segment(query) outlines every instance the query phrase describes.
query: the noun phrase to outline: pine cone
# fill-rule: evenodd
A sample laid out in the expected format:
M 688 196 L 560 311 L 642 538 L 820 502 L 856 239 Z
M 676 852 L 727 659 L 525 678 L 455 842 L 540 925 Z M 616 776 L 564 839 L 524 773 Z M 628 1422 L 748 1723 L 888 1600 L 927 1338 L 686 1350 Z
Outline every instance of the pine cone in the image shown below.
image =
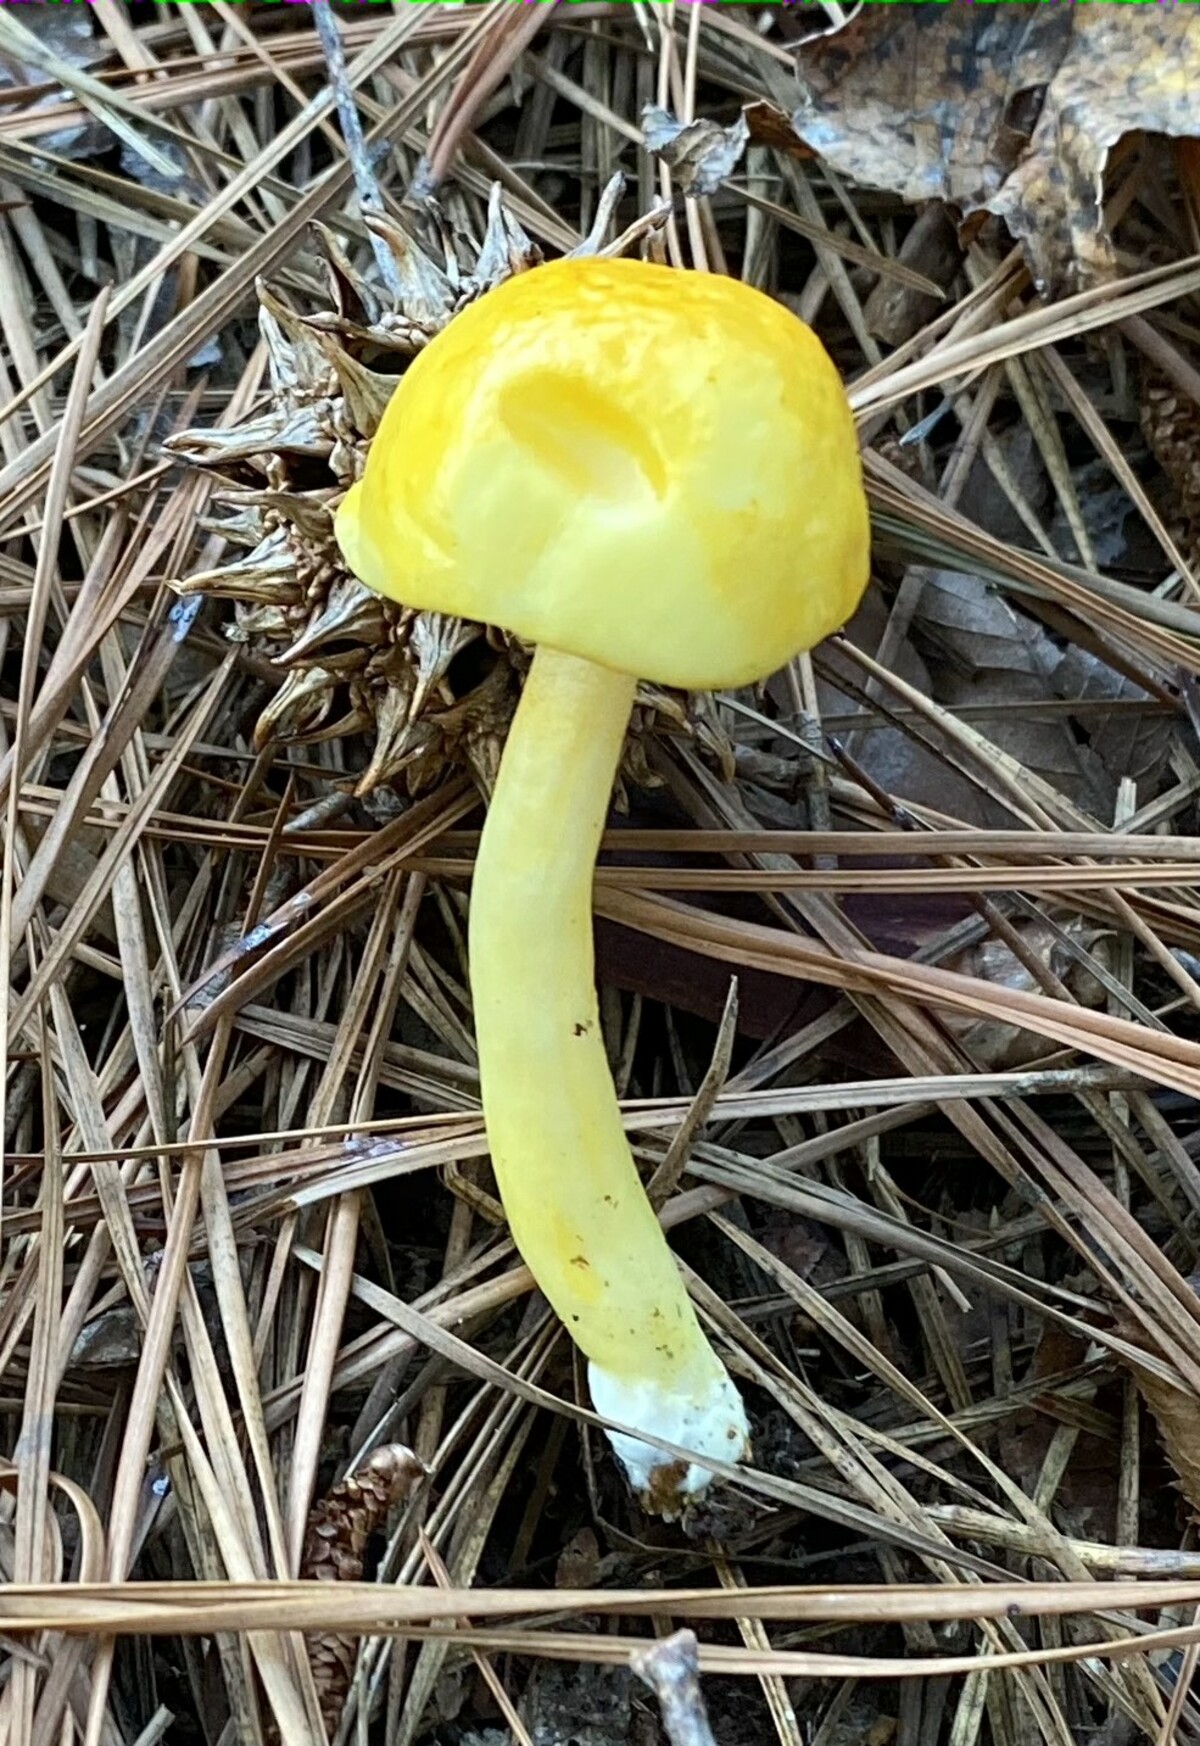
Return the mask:
M 1154 1419 L 1164 1451 L 1175 1474 L 1177 1487 L 1186 1501 L 1193 1520 L 1200 1520 L 1200 1451 L 1196 1440 L 1197 1400 L 1194 1394 L 1175 1388 L 1157 1374 L 1121 1354 L 1121 1360 L 1134 1378 L 1143 1401 Z M 1149 1343 L 1140 1326 L 1129 1318 L 1120 1317 L 1115 1331 L 1131 1346 L 1149 1349 Z M 1194 1273 L 1185 1281 L 1192 1291 L 1200 1295 L 1200 1273 Z
M 1194 569 L 1200 551 L 1200 407 L 1184 395 L 1163 375 L 1148 367 L 1143 374 L 1141 414 L 1141 426 L 1147 445 L 1176 492 L 1182 532 L 1181 549 Z
M 362 1580 L 365 1552 L 371 1536 L 382 1529 L 391 1510 L 408 1495 L 428 1472 L 411 1450 L 402 1445 L 384 1445 L 374 1451 L 356 1471 L 338 1483 L 310 1510 L 299 1575 L 304 1579 L 334 1582 Z M 331 1632 L 311 1633 L 306 1637 L 317 1695 L 328 1735 L 334 1735 L 351 1686 L 357 1656 L 358 1636 Z

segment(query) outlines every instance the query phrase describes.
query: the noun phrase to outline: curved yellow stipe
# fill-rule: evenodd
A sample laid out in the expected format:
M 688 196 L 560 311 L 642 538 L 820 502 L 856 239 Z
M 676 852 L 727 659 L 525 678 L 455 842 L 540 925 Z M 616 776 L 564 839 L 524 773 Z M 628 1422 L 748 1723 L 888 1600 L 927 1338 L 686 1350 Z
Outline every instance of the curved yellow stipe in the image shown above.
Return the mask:
M 634 680 L 543 647 L 535 657 L 507 743 L 474 869 L 470 915 L 470 970 L 487 1132 L 496 1176 L 514 1240 L 550 1303 L 592 1365 L 596 1407 L 621 1422 L 728 1462 L 745 1453 L 746 1423 L 740 1401 L 703 1332 L 629 1152 L 601 1035 L 594 977 L 592 890 L 594 865 L 634 694 Z M 638 1487 L 653 1491 L 655 1470 L 672 1462 L 627 1438 L 616 1446 Z M 699 1469 L 672 1476 L 671 1489 L 700 1490 L 708 1475 Z

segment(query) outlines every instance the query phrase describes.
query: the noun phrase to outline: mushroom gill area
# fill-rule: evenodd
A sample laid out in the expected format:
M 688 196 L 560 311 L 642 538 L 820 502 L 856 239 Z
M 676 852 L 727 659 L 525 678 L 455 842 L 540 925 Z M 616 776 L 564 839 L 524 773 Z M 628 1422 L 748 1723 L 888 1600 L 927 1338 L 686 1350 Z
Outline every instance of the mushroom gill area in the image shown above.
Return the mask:
M 368 223 L 396 262 L 396 292 L 359 273 L 330 231 L 316 227 L 330 285 L 330 309 L 300 314 L 260 283 L 259 324 L 269 372 L 267 393 L 245 419 L 229 427 L 196 427 L 167 439 L 168 453 L 220 476 L 214 499 L 223 513 L 204 524 L 232 554 L 219 566 L 174 581 L 176 591 L 225 603 L 224 635 L 266 659 L 280 681 L 254 726 L 255 747 L 343 740 L 348 787 L 359 797 L 388 786 L 413 797 L 434 787 L 450 769 L 464 769 L 489 793 L 531 651 L 500 630 L 387 601 L 367 590 L 347 569 L 334 538 L 333 516 L 347 488 L 359 478 L 384 409 L 411 359 L 466 306 L 502 280 L 540 265 L 541 252 L 506 209 L 498 187 L 492 191 L 485 234 L 478 242 L 451 228 L 433 207 L 425 215 L 431 239 L 427 249 L 390 218 L 371 216 Z M 686 734 L 728 775 L 733 753 L 705 700 L 643 686 L 626 741 L 620 784 L 653 785 L 645 741 L 654 733 Z M 599 226 L 575 253 L 617 254 L 653 233 L 660 215 L 653 214 L 607 245 Z M 602 205 L 611 213 L 618 187 Z

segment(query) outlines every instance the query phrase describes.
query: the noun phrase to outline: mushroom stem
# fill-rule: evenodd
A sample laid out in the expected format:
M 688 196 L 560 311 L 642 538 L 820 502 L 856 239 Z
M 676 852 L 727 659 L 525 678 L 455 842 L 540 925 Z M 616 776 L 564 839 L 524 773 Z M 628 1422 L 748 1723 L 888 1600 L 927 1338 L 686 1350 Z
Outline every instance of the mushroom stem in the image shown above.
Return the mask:
M 705 1337 L 632 1159 L 605 1053 L 594 981 L 592 891 L 595 863 L 635 691 L 635 678 L 544 646 L 537 651 L 506 746 L 477 858 L 470 909 L 470 963 L 485 1118 L 493 1165 L 514 1241 L 554 1309 L 590 1362 L 590 1385 L 597 1410 L 611 1419 L 727 1462 L 745 1454 L 746 1422 L 739 1395 Z M 632 1438 L 613 1435 L 614 1446 L 634 1483 L 662 1513 L 673 1513 L 684 1493 L 702 1491 L 710 1476 Z

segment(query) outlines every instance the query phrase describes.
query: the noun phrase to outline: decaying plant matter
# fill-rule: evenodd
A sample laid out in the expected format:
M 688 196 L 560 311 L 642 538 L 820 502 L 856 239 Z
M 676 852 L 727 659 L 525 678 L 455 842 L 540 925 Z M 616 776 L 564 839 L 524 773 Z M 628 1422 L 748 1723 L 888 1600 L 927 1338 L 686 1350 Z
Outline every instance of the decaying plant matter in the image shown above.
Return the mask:
M 310 6 L 105 5 L 0 8 L 0 427 L 8 1008 L 1 1306 L 4 1411 L 1 1713 L 10 1739 L 322 1741 L 314 1662 L 353 1682 L 337 1727 L 404 1746 L 563 1738 L 636 1746 L 671 1720 L 629 1674 L 630 1654 L 690 1625 L 716 1741 L 984 1741 L 1007 1746 L 1200 1737 L 1187 1637 L 1200 1593 L 1194 1423 L 1200 1392 L 1200 1132 L 1200 636 L 1192 542 L 1200 324 L 1200 151 L 1130 104 L 1153 83 L 1181 110 L 1171 8 L 1075 8 L 1090 43 L 1152 12 L 1139 84 L 1090 91 L 1089 112 L 1123 128 L 1097 189 L 1117 276 L 1064 299 L 1034 290 L 1030 262 L 1062 229 L 1016 236 L 1000 220 L 918 210 L 796 135 L 797 63 L 844 61 L 899 118 L 869 131 L 880 163 L 928 162 L 928 56 L 979 8 L 512 5 L 332 6 L 363 159 L 354 164 Z M 470 814 L 525 674 L 518 643 L 365 600 L 336 561 L 329 524 L 392 383 L 483 279 L 489 237 L 496 276 L 582 248 L 645 251 L 763 288 L 816 328 L 851 388 L 873 505 L 876 574 L 854 625 L 762 688 L 707 704 L 737 751 L 732 783 L 697 756 L 701 703 L 643 691 L 636 739 L 666 791 L 632 800 L 636 830 L 609 832 L 594 889 L 600 1015 L 634 1159 L 753 1417 L 755 1444 L 737 1479 L 678 1526 L 650 1524 L 582 1406 L 587 1382 L 494 1216 L 469 982 Z M 934 166 L 1001 173 L 1034 117 L 1023 77 L 935 117 Z M 318 1505 L 320 1582 L 291 1583 L 330 1460 L 384 1438 L 418 1449 L 431 1477 L 362 1548 L 387 1489 L 360 1478 Z M 375 175 L 398 297 L 364 228 L 361 165 Z M 646 108 L 674 117 L 688 151 L 651 151 Z M 423 162 L 433 164 L 441 215 L 411 199 Z M 598 208 L 616 167 L 631 179 L 620 208 Z M 283 735 L 356 727 L 300 753 Z M 396 774 L 356 805 L 375 756 Z M 168 592 L 220 566 L 209 597 Z M 164 463 L 161 438 L 200 425 Z M 1124 61 L 1088 63 L 1117 87 Z

